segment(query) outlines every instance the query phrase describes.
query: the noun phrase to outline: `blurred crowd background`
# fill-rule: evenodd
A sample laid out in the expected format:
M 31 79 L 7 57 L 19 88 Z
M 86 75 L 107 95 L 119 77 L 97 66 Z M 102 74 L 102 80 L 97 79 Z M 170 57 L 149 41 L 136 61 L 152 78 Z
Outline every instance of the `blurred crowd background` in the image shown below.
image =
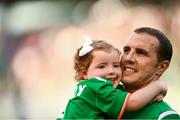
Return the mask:
M 102 39 L 110 42 L 121 50 L 124 43 L 130 33 L 137 27 L 146 26 L 157 28 L 164 32 L 169 38 L 173 44 L 174 52 L 171 64 L 169 68 L 162 77 L 163 80 L 167 81 L 168 87 L 168 92 L 164 100 L 168 102 L 180 115 L 180 53 L 178 52 L 180 48 L 180 4 L 179 0 L 48 0 L 33 0 L 29 1 L 21 0 L 1 0 L 0 3 L 0 119 L 51 119 L 55 119 L 64 109 L 69 98 L 73 95 L 74 87 L 76 83 L 74 80 L 73 59 L 76 49 L 81 45 L 84 34 L 88 35 L 93 39 Z

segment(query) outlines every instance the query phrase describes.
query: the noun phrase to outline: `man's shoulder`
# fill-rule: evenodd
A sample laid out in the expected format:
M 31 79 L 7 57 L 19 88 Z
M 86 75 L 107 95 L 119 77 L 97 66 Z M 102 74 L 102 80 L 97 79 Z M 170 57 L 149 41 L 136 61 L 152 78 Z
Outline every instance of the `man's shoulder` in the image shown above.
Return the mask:
M 159 115 L 159 119 L 164 119 L 162 118 L 167 119 L 171 119 L 175 118 L 173 119 L 177 118 L 175 119 L 180 119 L 180 116 L 179 115 L 170 105 L 163 101 L 159 101 L 161 102 L 155 102 L 149 105 L 150 106 L 152 106 L 153 107 L 156 112 L 157 110 L 157 112 Z
M 150 107 L 154 107 L 155 105 L 156 109 L 158 106 L 158 108 L 167 109 L 171 109 L 171 108 L 166 102 L 162 101 L 156 101 L 158 102 L 153 102 L 153 103 L 146 105 Z
M 154 102 L 150 104 L 147 105 L 141 109 L 137 111 L 131 112 L 126 112 L 124 116 L 125 118 L 138 119 L 155 119 L 162 118 L 160 119 L 167 118 L 167 119 L 170 118 L 179 119 L 179 117 L 178 113 L 171 108 L 166 102 L 162 101 L 158 102 Z
M 143 109 L 145 110 L 145 109 L 149 110 L 150 109 L 155 111 L 160 114 L 160 113 L 164 111 L 168 111 L 173 110 L 167 103 L 163 101 L 158 101 L 160 102 L 154 102 L 145 106 Z

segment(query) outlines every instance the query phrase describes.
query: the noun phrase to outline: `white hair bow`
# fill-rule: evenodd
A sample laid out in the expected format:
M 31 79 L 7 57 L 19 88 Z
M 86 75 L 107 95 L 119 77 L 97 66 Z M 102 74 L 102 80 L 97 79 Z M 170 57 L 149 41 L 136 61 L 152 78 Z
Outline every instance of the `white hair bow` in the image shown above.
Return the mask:
M 93 42 L 90 38 L 90 37 L 86 35 L 84 36 L 83 45 L 79 53 L 79 56 L 84 56 L 85 55 L 94 49 L 92 46 L 90 46 Z

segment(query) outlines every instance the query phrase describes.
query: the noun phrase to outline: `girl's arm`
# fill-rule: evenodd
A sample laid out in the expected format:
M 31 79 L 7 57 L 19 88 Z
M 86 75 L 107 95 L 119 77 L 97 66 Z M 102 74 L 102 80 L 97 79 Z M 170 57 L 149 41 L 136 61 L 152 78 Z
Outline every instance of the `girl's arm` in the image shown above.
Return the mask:
M 165 83 L 162 81 L 159 80 L 155 81 L 144 87 L 132 93 L 131 94 L 128 99 L 127 102 L 126 110 L 135 111 L 143 107 L 147 104 L 151 102 L 155 97 L 161 94 L 164 94 L 165 95 L 167 91 L 167 87 Z

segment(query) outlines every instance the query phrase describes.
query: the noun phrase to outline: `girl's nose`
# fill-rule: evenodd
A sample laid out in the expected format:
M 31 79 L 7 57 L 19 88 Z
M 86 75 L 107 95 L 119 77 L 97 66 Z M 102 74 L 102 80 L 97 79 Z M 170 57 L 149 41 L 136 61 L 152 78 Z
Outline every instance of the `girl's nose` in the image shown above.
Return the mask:
M 109 68 L 108 73 L 109 74 L 114 74 L 114 72 L 113 68 Z

